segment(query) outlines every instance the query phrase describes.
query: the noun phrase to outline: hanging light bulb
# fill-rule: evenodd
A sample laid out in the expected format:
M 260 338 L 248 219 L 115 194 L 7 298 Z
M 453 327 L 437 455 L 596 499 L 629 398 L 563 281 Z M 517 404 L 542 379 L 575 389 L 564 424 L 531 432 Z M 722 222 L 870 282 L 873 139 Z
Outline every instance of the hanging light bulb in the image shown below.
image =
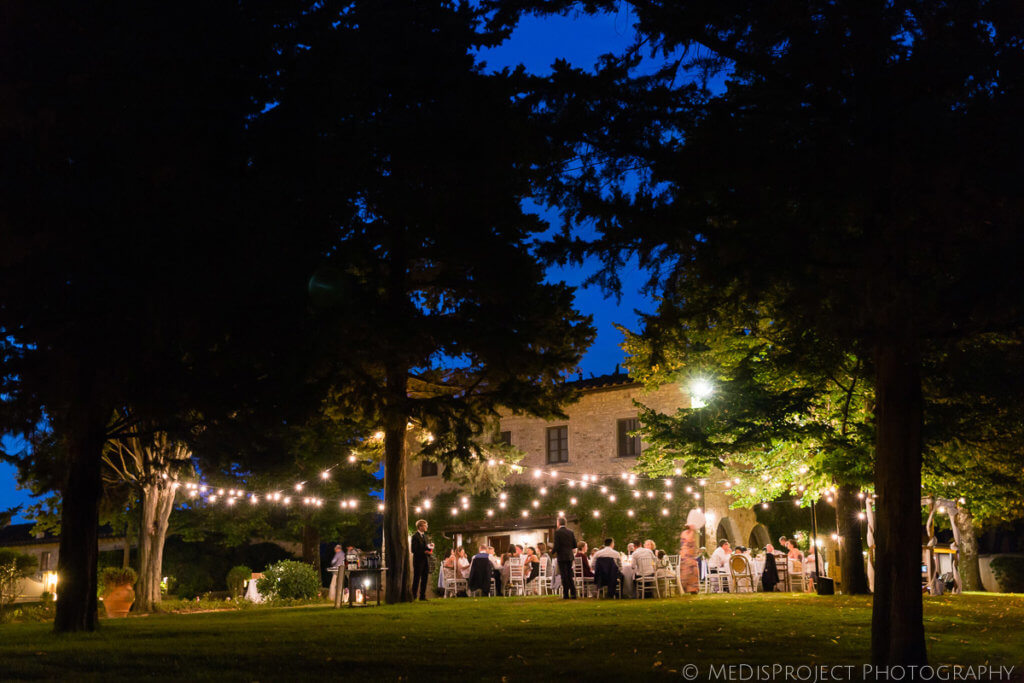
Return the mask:
M 525 518 L 529 516 L 529 511 L 524 509 L 525 510 L 522 510 L 521 515 L 524 519 Z
M 554 470 L 552 470 L 550 474 L 551 477 L 553 478 L 557 478 L 558 474 L 558 472 Z
M 533 470 L 533 474 L 534 478 L 540 478 L 543 474 L 542 470 L 538 468 Z
M 539 491 L 540 495 L 545 496 L 547 493 L 547 489 L 546 487 L 542 487 Z
M 422 503 L 423 508 L 427 510 L 431 509 L 432 505 L 432 501 L 429 499 L 425 499 Z
M 565 515 L 564 511 L 558 511 L 556 514 L 558 518 L 564 517 Z
M 505 501 L 500 501 L 499 504 L 499 508 L 504 509 L 506 508 L 507 504 Z
M 533 500 L 532 503 L 533 508 L 539 508 L 540 502 L 537 500 Z
M 666 508 L 662 508 L 661 510 L 661 514 L 664 516 L 668 516 L 669 514 L 669 510 Z
M 707 483 L 705 479 L 700 479 L 699 481 L 699 485 L 703 487 L 706 486 L 706 482 Z
M 664 496 L 666 500 L 672 500 L 673 496 L 672 492 L 665 492 Z
M 863 512 L 858 512 L 858 519 L 863 520 L 866 518 L 866 514 Z
M 576 486 L 576 482 L 573 480 L 569 480 L 568 482 L 568 486 L 571 488 L 573 488 Z
M 326 470 L 321 473 L 321 478 L 325 480 L 327 480 L 328 479 L 330 475 L 329 471 Z
M 460 502 L 463 504 L 465 504 L 469 502 L 468 497 L 464 496 L 462 496 Z
M 378 503 L 378 510 L 379 512 L 383 512 L 385 511 L 385 507 L 384 503 L 380 503 L 379 505 Z
M 635 498 L 640 498 L 641 496 L 641 492 L 637 490 L 632 491 L 634 499 Z
M 694 492 L 693 496 L 695 500 L 699 500 L 701 498 L 701 494 L 698 492 Z
M 622 480 L 626 480 L 628 478 L 628 474 L 626 472 L 622 472 L 621 474 L 620 472 L 620 477 Z
M 422 508 L 418 506 L 417 505 L 414 509 L 415 514 L 419 514 L 422 512 Z M 345 508 L 344 507 L 346 506 L 346 502 L 342 500 L 341 507 Z
M 647 491 L 646 493 L 648 498 L 654 498 L 655 496 L 655 492 L 653 491 Z
M 627 512 L 627 516 L 629 517 L 633 517 L 635 513 L 634 512 L 632 509 L 628 509 Z
M 287 496 L 285 498 L 284 496 L 283 503 L 285 505 L 289 505 L 291 502 L 291 498 Z
M 616 502 L 617 497 L 613 494 L 608 497 L 609 502 L 613 503 Z
M 602 515 L 601 514 L 600 510 L 594 510 L 593 513 L 593 517 L 598 518 Z
M 451 515 L 454 516 L 458 514 L 458 508 L 454 507 L 450 510 Z
M 303 484 L 302 483 L 298 483 L 294 486 L 294 490 L 297 492 L 301 492 L 303 488 Z
M 663 484 L 667 487 L 672 487 L 674 483 L 672 479 L 665 479 Z
M 575 497 L 571 497 L 569 502 L 570 502 L 571 505 L 575 505 L 577 504 L 577 500 Z
M 499 499 L 502 500 L 506 500 L 507 498 L 507 494 L 503 492 L 502 491 L 499 495 Z
M 762 509 L 768 509 L 769 507 L 769 503 L 767 502 L 763 502 L 761 505 Z
M 687 486 L 686 488 L 685 486 L 685 491 L 687 494 L 692 493 L 692 488 L 691 486 Z
M 752 494 L 756 493 L 756 488 L 752 486 L 750 488 L 749 486 L 748 492 Z
M 493 517 L 494 515 L 494 510 L 492 509 L 488 509 L 487 512 L 487 516 L 489 517 Z
M 354 454 L 350 454 L 348 457 L 348 462 L 353 464 L 357 462 L 357 456 Z
M 608 490 L 607 486 L 601 486 L 600 488 L 600 492 L 603 494 L 607 494 Z
M 677 476 L 681 476 L 683 472 L 682 468 L 678 468 L 678 467 L 674 469 L 674 474 Z

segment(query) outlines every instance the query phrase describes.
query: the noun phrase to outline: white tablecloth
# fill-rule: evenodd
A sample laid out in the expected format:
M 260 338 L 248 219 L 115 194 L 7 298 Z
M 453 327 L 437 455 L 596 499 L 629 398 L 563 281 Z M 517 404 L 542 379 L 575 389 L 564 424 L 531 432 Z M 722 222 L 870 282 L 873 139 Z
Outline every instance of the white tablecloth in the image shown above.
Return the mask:
M 257 604 L 265 602 L 265 598 L 261 595 L 257 589 L 257 579 L 249 579 L 248 586 L 245 595 L 245 599 Z

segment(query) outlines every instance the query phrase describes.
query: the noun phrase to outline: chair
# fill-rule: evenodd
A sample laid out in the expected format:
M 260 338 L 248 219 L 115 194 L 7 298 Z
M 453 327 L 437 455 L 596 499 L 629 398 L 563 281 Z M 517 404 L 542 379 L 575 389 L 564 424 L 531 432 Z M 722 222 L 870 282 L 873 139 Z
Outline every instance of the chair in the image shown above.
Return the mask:
M 594 578 L 584 576 L 583 569 L 583 562 L 582 557 L 578 556 L 573 559 L 573 578 L 576 585 L 577 594 L 587 597 L 589 592 L 588 587 L 593 588 L 594 584 Z
M 545 556 L 540 557 L 539 573 L 535 581 L 539 595 L 547 595 L 552 592 L 552 577 L 550 574 L 550 560 Z
M 729 568 L 735 592 L 755 592 L 754 579 L 751 566 L 746 556 L 739 554 L 734 554 L 729 557 Z
M 653 587 L 655 593 L 660 599 L 661 595 L 656 570 L 653 558 L 642 555 L 638 556 L 634 555 L 633 560 L 635 570 L 634 583 L 634 587 L 639 598 L 644 599 L 648 587 Z
M 779 582 L 776 587 L 776 590 L 787 591 L 792 591 L 791 579 L 788 567 L 788 562 L 785 555 L 775 554 L 774 558 L 776 565 Z
M 457 576 L 455 567 L 443 566 L 442 567 L 444 582 L 444 598 L 456 597 L 460 591 L 468 591 L 468 583 L 466 579 Z
M 727 568 L 712 568 L 708 566 L 706 572 L 706 576 L 704 579 L 704 592 L 709 593 L 729 592 L 730 578 Z
M 674 594 L 679 596 L 683 592 L 680 575 L 680 555 L 666 555 L 666 559 L 669 567 L 659 570 L 659 579 L 665 579 L 666 596 Z
M 615 598 L 621 596 L 622 592 L 622 574 L 617 559 L 609 557 L 598 557 L 593 568 L 594 578 L 594 584 L 597 596 L 600 597 L 602 590 L 608 596 Z
M 505 589 L 507 595 L 512 595 L 514 591 L 518 595 L 525 596 L 526 590 L 523 561 L 518 557 L 513 557 L 509 559 L 509 579 Z
M 791 589 L 795 586 L 798 586 L 798 590 L 802 592 L 809 592 L 813 590 L 813 581 L 810 576 L 805 573 L 805 564 L 799 560 L 790 559 L 788 568 L 789 572 Z
M 495 585 L 493 577 L 493 566 L 488 557 L 475 557 L 472 561 L 467 582 L 467 594 L 471 596 L 476 595 L 482 595 L 486 590 L 489 596 L 495 595 Z

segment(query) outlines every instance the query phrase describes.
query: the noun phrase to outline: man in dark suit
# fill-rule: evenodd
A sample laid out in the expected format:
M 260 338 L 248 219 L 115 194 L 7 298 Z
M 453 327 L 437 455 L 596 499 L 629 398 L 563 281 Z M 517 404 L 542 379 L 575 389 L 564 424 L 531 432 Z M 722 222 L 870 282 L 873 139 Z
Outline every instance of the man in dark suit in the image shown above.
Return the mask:
M 416 531 L 413 535 L 411 541 L 411 547 L 413 562 L 413 581 L 412 590 L 414 598 L 418 594 L 420 600 L 426 601 L 426 590 L 429 573 L 429 556 L 432 552 L 433 544 L 429 542 L 426 533 L 428 526 L 427 520 L 421 519 L 416 522 Z
M 563 599 L 569 599 L 571 594 L 572 599 L 577 599 L 577 592 L 573 576 L 573 562 L 577 545 L 573 532 L 566 527 L 566 518 L 560 517 L 557 521 L 557 526 L 552 547 L 552 553 L 557 559 L 563 594 Z

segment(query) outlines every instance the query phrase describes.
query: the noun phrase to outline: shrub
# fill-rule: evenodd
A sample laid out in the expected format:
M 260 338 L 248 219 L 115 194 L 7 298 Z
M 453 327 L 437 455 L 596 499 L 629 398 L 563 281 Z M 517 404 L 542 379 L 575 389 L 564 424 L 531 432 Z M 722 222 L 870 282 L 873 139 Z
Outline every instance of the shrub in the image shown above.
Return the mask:
M 100 570 L 98 578 L 98 589 L 99 595 L 102 595 L 108 590 L 118 586 L 134 586 L 138 578 L 137 572 L 130 567 L 105 567 Z
M 1001 555 L 992 559 L 990 566 L 1002 592 L 1024 593 L 1024 556 Z
M 269 600 L 287 599 L 310 599 L 318 596 L 321 587 L 319 577 L 312 566 L 302 562 L 287 560 L 283 560 L 271 566 L 263 572 L 263 577 L 257 581 L 257 590 Z
M 249 580 L 253 572 L 251 568 L 243 565 L 239 565 L 232 568 L 228 573 L 226 579 L 229 595 L 233 598 L 240 598 L 243 594 L 245 582 Z
M 19 595 L 21 581 L 33 573 L 38 565 L 37 559 L 33 556 L 6 549 L 0 549 L 0 611 L 13 602 Z

